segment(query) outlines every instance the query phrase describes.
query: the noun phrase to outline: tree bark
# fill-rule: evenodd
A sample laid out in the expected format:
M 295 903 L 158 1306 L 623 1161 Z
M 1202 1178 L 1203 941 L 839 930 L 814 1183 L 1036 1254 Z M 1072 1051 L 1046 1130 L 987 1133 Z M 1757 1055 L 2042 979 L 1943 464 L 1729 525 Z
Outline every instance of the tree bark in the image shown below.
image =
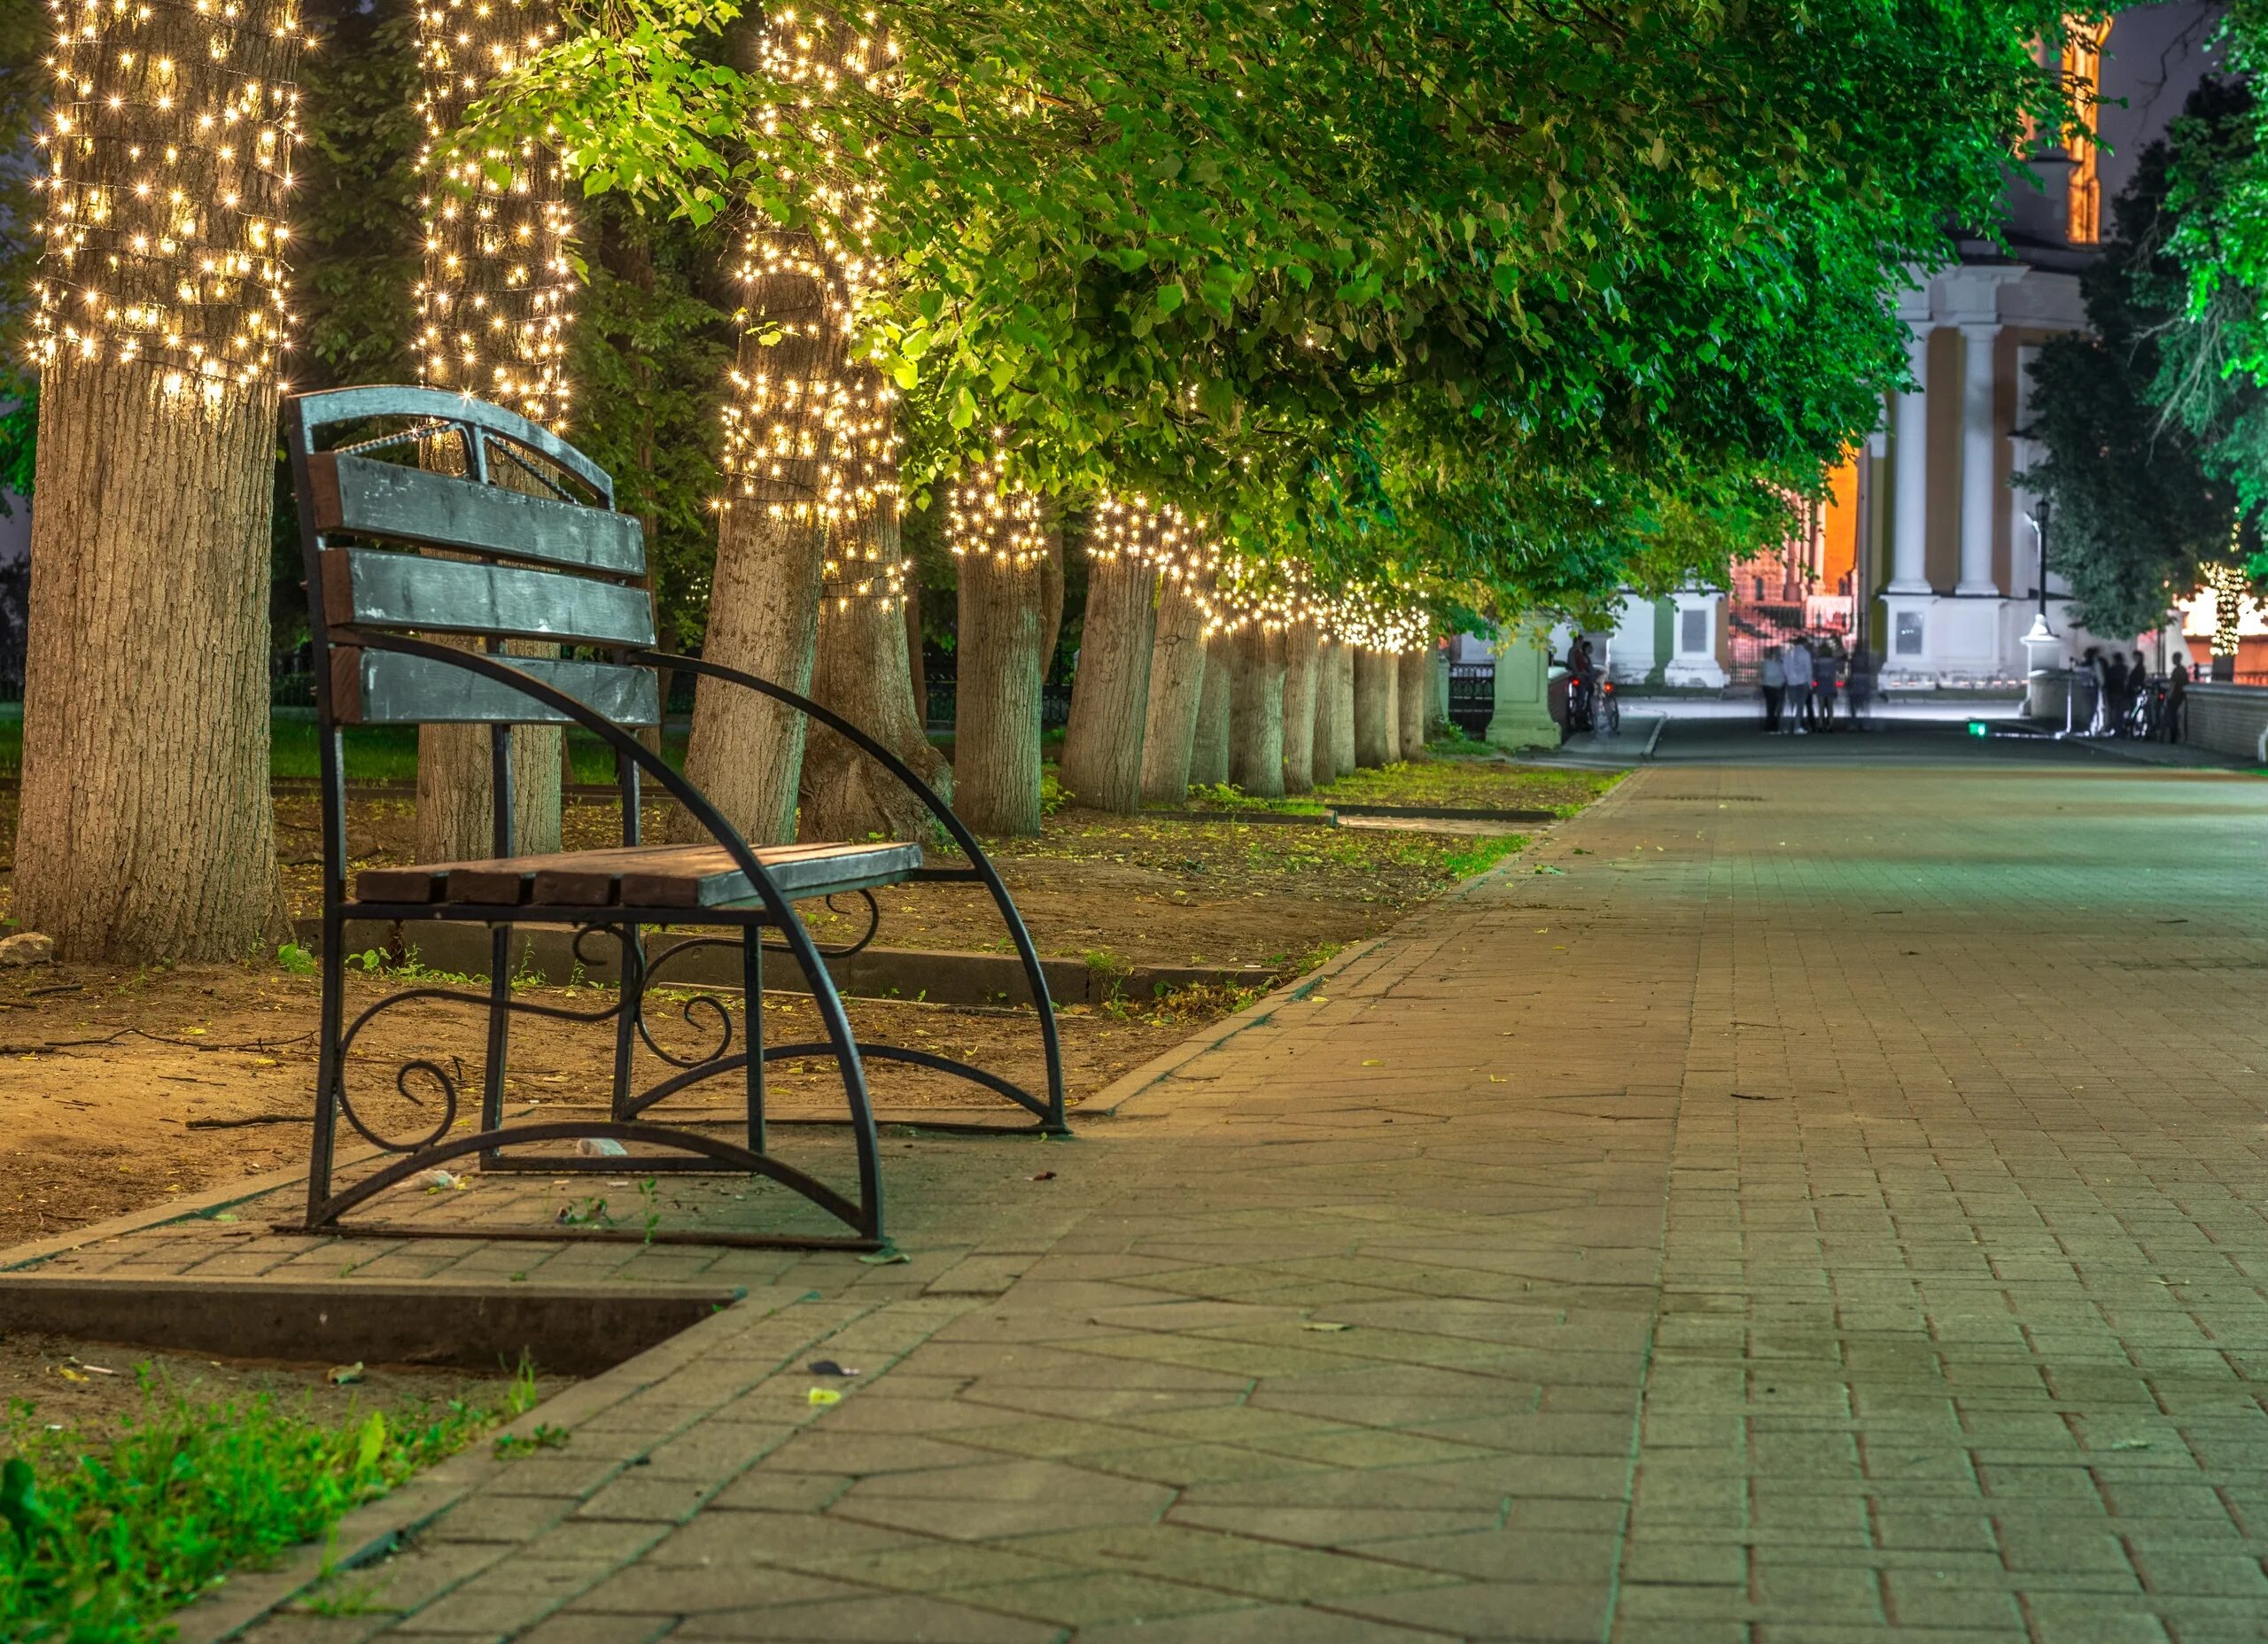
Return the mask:
M 1344 640 L 1332 640 L 1330 647 L 1330 675 L 1323 694 L 1326 699 L 1328 768 L 1333 779 L 1351 774 L 1357 767 L 1354 729 L 1355 648 Z
M 1161 587 L 1152 658 L 1143 746 L 1140 795 L 1144 802 L 1177 806 L 1185 803 L 1206 672 L 1205 611 L 1184 579 L 1174 578 Z
M 1317 785 L 1315 755 L 1316 710 L 1322 660 L 1320 634 L 1312 624 L 1301 624 L 1289 628 L 1284 636 L 1285 670 L 1282 713 L 1283 768 L 1285 792 L 1295 794 L 1309 792 Z
M 1247 625 L 1234 640 L 1231 670 L 1230 780 L 1246 794 L 1262 797 L 1278 797 L 1284 794 L 1285 660 L 1283 634 L 1255 623 Z
M 911 688 L 916 722 L 927 730 L 929 709 L 926 677 L 925 640 L 921 601 L 921 587 L 918 577 L 909 574 L 905 583 L 904 606 Z
M 1424 756 L 1429 690 L 1430 653 L 1422 648 L 1402 652 L 1397 660 L 1398 679 L 1397 690 L 1400 757 L 1406 761 Z
M 1355 758 L 1359 767 L 1373 768 L 1394 763 L 1398 756 L 1398 717 L 1392 692 L 1397 674 L 1392 655 L 1354 647 L 1353 719 Z
M 1147 566 L 1124 556 L 1089 562 L 1087 596 L 1070 714 L 1060 764 L 1060 780 L 1081 805 L 1130 815 L 1139 809 L 1144 733 L 1156 612 L 1152 600 L 1156 574 Z
M 752 448 L 726 462 L 730 502 L 721 514 L 703 658 L 810 695 L 819 625 L 819 610 L 827 526 L 817 514 L 822 468 L 816 440 L 806 453 L 776 457 Z M 792 841 L 809 724 L 803 714 L 742 687 L 705 678 L 697 684 L 685 773 L 753 843 Z M 847 366 L 847 339 L 828 322 L 825 293 L 818 281 L 785 272 L 753 280 L 748 285 L 747 326 L 738 344 L 737 373 L 745 381 L 767 374 L 783 380 L 830 380 Z M 707 836 L 687 815 L 672 817 L 670 835 L 679 842 L 697 842 Z M 783 335 L 769 347 L 757 340 L 764 323 L 777 325 Z
M 128 963 L 241 958 L 283 931 L 269 786 L 268 583 L 276 396 L 273 388 L 230 389 L 213 406 L 162 392 L 159 372 L 144 363 L 61 361 L 44 372 L 39 397 L 22 759 L 12 912 L 24 927 L 50 934 L 66 958 Z
M 1204 673 L 1196 725 L 1192 744 L 1190 782 L 1191 786 L 1216 786 L 1228 782 L 1230 767 L 1229 749 L 1231 692 L 1228 653 L 1234 641 L 1226 636 L 1216 635 L 1205 643 Z
M 1043 584 L 1037 567 L 1021 570 L 981 553 L 964 555 L 959 563 L 954 756 L 956 810 L 980 834 L 1037 835 L 1041 828 L 1041 691 L 1045 625 Z
M 889 748 L 950 804 L 952 772 L 914 719 L 905 625 L 893 601 L 855 596 L 826 600 L 821 612 L 811 696 Z M 855 841 L 874 836 L 919 840 L 929 836 L 931 818 L 926 806 L 875 760 L 835 733 L 815 726 L 808 735 L 802 772 L 800 837 L 816 841 Z M 898 520 L 893 509 L 849 524 L 847 530 L 879 532 L 882 559 L 893 562 L 898 555 Z
M 1043 685 L 1053 671 L 1060 640 L 1066 595 L 1066 583 L 1061 531 L 1051 522 L 1046 535 L 1046 551 L 1037 568 L 1039 578 L 1041 618 L 1041 674 Z

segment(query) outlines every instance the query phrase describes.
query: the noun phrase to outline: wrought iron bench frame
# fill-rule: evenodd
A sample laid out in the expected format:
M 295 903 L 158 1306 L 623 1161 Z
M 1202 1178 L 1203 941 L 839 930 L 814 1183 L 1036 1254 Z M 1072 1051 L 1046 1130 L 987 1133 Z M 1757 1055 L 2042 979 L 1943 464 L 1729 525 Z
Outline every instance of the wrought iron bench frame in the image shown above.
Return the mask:
M 867 927 L 852 943 L 823 949 L 792 911 L 796 899 L 704 795 L 622 725 L 498 648 L 505 638 L 544 638 L 520 627 L 470 632 L 482 649 L 447 646 L 326 610 L 325 556 L 338 534 L 462 553 L 462 545 L 324 523 L 314 471 L 317 460 L 454 438 L 464 453 L 465 483 L 486 494 L 523 495 L 493 485 L 493 463 L 501 457 L 554 497 L 616 516 L 611 477 L 563 439 L 506 409 L 444 391 L 387 385 L 291 396 L 285 421 L 306 571 L 316 691 L 322 841 L 320 1042 L 305 1231 L 557 1239 L 560 1229 L 351 1223 L 342 1220 L 383 1193 L 437 1166 L 476 1153 L 484 1170 L 575 1174 L 723 1171 L 758 1175 L 797 1193 L 847 1226 L 843 1236 L 589 1227 L 581 1235 L 656 1242 L 871 1248 L 884 1243 L 882 1184 L 866 1060 L 899 1061 L 951 1074 L 994 1092 L 1032 1116 L 1031 1131 L 1068 1135 L 1059 1034 L 1044 972 L 1028 929 L 988 856 L 951 809 L 898 756 L 822 704 L 754 674 L 641 645 L 586 645 L 617 668 L 681 671 L 772 699 L 843 736 L 915 795 L 967 859 L 967 867 L 913 866 L 834 889 L 866 901 Z M 724 851 L 753 893 L 753 903 L 706 907 L 357 900 L 348 884 L 342 725 L 337 669 L 374 651 L 448 669 L 530 700 L 526 717 L 473 717 L 490 729 L 494 857 L 513 858 L 512 730 L 516 723 L 580 726 L 615 753 L 625 849 L 640 847 L 641 777 L 650 777 Z M 931 1051 L 857 1039 L 825 960 L 864 949 L 880 925 L 872 888 L 891 882 L 980 884 L 1001 913 L 1037 1007 L 1048 1087 L 1042 1097 L 998 1075 Z M 346 1089 L 346 1064 L 356 1036 L 380 1012 L 422 998 L 486 1006 L 488 1020 L 478 1126 L 454 1135 L 462 1098 L 456 1079 L 431 1058 L 415 1056 L 395 1070 L 394 1089 L 414 1100 L 413 1080 L 439 1093 L 442 1113 L 430 1132 L 405 1142 L 382 1134 L 359 1114 Z M 512 1015 L 615 1025 L 615 1069 L 606 1119 L 505 1122 L 503 1090 Z M 488 991 L 413 986 L 380 1000 L 345 1022 L 345 927 L 363 921 L 485 923 L 492 928 Z M 834 1059 L 841 1074 L 846 1114 L 858 1166 L 855 1199 L 767 1153 L 764 1067 L 788 1058 Z M 748 1048 L 734 1053 L 730 1013 L 709 996 L 719 1043 L 702 1055 L 680 1057 L 656 1043 L 646 1022 L 647 993 L 673 956 L 706 944 L 740 947 Z M 588 1012 L 511 997 L 511 931 L 522 924 L 571 927 L 577 955 L 592 934 L 610 933 L 621 946 L 620 996 L 613 1006 Z M 705 1080 L 742 1072 L 747 1092 L 746 1139 L 730 1141 L 641 1117 L 663 1100 Z M 824 1030 L 822 1040 L 768 1046 L 762 1036 L 763 953 L 788 954 L 804 974 Z M 335 1186 L 339 1119 L 392 1161 L 345 1188 Z M 663 1149 L 626 1159 L 513 1152 L 513 1148 L 589 1137 Z M 692 937 L 649 959 L 643 927 L 687 925 L 726 928 L 728 935 Z M 631 1088 L 639 1042 L 676 1070 L 642 1090 Z M 562 562 L 485 541 L 470 550 L 555 572 Z M 391 422 L 402 427 L 321 451 L 319 434 Z M 583 503 L 524 451 L 588 490 L 596 503 Z M 999 1130 L 1006 1126 L 924 1122 L 923 1128 Z M 393 722 L 467 722 L 464 717 L 400 715 Z M 638 578 L 645 578 L 644 546 L 633 519 Z

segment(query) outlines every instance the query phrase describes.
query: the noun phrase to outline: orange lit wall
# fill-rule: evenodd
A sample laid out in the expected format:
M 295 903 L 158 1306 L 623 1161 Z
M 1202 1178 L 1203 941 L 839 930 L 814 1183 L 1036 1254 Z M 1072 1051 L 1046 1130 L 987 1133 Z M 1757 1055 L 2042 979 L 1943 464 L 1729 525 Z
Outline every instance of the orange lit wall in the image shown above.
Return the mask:
M 1857 460 L 1855 454 L 1829 474 L 1829 489 L 1822 522 L 1822 560 L 1818 587 L 1821 593 L 1840 593 L 1844 580 L 1855 567 L 1859 521 Z

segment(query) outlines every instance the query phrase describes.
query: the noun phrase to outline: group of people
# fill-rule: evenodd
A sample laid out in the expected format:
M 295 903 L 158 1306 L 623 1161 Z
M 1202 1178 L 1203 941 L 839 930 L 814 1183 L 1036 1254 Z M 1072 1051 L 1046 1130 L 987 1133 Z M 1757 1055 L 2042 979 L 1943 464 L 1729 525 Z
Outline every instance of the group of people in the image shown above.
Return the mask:
M 2152 679 L 2143 652 L 2133 651 L 2131 662 L 2117 649 L 2105 655 L 2101 647 L 2089 647 L 2083 654 L 2081 665 L 2093 679 L 2094 706 L 2085 734 L 2179 740 L 2187 688 L 2192 680 L 2188 663 L 2177 656 L 2163 685 Z
M 1868 649 L 1862 645 L 1845 656 L 1839 635 L 1827 634 L 1815 642 L 1799 632 L 1776 649 L 1767 649 L 1759 668 L 1767 733 L 1802 734 L 1832 730 L 1836 725 L 1838 689 L 1849 728 L 1861 728 L 1875 692 L 1875 671 Z

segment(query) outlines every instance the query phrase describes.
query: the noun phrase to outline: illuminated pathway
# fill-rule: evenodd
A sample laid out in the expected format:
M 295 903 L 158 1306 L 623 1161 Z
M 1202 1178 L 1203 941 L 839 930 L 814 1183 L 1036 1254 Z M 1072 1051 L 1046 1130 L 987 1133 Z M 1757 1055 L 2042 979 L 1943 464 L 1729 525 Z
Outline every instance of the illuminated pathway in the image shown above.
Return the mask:
M 750 1279 L 773 1316 L 723 1315 L 650 1383 L 580 1412 L 563 1450 L 473 1469 L 471 1493 L 400 1559 L 342 1582 L 395 1614 L 279 1615 L 253 1630 L 263 1644 L 457 1634 L 603 1644 L 659 1639 L 1262 1641 L 1495 1639 L 1830 1641 L 1907 1629 L 1933 1639 L 2252 1639 L 2268 1619 L 2267 1200 L 2268 784 L 2038 749 L 2002 759 L 1964 752 L 1964 763 L 1689 764 L 1651 769 L 1528 857 L 1415 921 L 1063 1144 L 929 1144 L 890 1158 L 905 1267 L 785 1257 Z M 817 1354 L 866 1369 L 839 1406 L 808 1405 Z

